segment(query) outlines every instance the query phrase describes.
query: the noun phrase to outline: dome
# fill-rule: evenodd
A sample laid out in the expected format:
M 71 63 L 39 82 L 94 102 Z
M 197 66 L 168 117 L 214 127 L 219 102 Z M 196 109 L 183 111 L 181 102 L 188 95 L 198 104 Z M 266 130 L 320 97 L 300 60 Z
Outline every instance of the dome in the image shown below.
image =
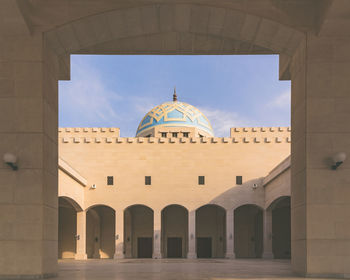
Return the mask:
M 210 136 L 214 136 L 212 128 L 210 123 L 204 114 L 199 110 L 193 106 L 189 104 L 182 102 L 177 101 L 176 95 L 174 92 L 174 102 L 166 102 L 153 108 L 152 110 L 148 112 L 142 120 L 139 125 L 136 133 L 136 137 L 148 130 L 157 126 L 174 127 L 193 127 L 205 132 L 206 135 Z

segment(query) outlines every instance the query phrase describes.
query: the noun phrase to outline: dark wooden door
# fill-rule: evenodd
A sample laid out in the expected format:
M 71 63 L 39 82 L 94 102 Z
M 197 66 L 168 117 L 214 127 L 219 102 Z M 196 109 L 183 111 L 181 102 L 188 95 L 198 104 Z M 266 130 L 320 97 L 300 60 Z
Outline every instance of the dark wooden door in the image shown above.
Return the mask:
M 197 257 L 200 258 L 211 258 L 212 256 L 212 238 L 210 237 L 198 237 L 197 240 Z
M 138 253 L 138 258 L 152 258 L 153 246 L 152 238 L 150 237 L 139 237 L 138 240 L 138 249 L 137 247 Z
M 180 237 L 169 237 L 167 240 L 167 257 L 170 258 L 182 258 L 182 238 Z

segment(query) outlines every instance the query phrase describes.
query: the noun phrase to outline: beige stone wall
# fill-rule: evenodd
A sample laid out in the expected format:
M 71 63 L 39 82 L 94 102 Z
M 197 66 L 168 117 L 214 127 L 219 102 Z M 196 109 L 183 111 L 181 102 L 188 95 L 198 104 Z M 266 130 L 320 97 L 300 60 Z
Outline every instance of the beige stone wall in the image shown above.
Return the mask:
M 265 209 L 269 208 L 274 201 L 281 197 L 287 196 L 291 196 L 291 178 L 290 161 L 290 157 L 288 157 L 277 166 L 264 178 L 263 183 L 265 191 Z
M 264 193 L 260 180 L 274 167 L 290 153 L 289 130 L 285 127 L 283 131 L 275 131 L 275 136 L 266 137 L 259 132 L 255 132 L 254 137 L 247 137 L 243 134 L 233 138 L 132 138 L 104 137 L 104 133 L 97 133 L 95 137 L 77 137 L 73 132 L 70 136 L 66 131 L 63 136 L 59 138 L 59 153 L 71 166 L 79 168 L 79 172 L 87 179 L 87 186 L 84 190 L 85 202 L 85 208 L 98 204 L 106 205 L 116 209 L 124 209 L 131 205 L 142 204 L 160 210 L 171 204 L 178 204 L 186 207 L 189 211 L 194 210 L 206 204 L 215 203 L 227 209 L 233 209 L 243 204 L 252 203 L 264 207 Z M 235 180 L 237 175 L 243 176 L 243 185 L 237 186 Z M 114 186 L 107 186 L 107 176 L 114 176 Z M 146 186 L 144 182 L 146 176 L 152 176 L 152 186 Z M 198 185 L 198 176 L 205 176 L 205 186 Z M 253 189 L 253 183 L 258 183 L 258 189 Z M 98 187 L 95 190 L 89 187 L 94 184 Z
M 71 199 L 77 211 L 81 209 L 84 209 L 84 186 L 83 186 L 66 173 L 61 170 L 60 169 L 58 173 L 59 189 L 58 193 L 59 197 L 67 197 Z

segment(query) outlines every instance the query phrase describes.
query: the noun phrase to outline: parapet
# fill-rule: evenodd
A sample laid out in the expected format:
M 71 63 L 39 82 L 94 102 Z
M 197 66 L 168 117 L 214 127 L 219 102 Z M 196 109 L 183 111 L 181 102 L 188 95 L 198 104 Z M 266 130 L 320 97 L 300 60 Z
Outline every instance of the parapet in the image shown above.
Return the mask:
M 291 142 L 290 131 L 291 131 L 290 127 L 243 127 L 239 128 L 231 128 L 231 137 L 200 137 L 172 138 L 150 137 L 119 137 L 119 128 L 59 128 L 59 142 L 65 144 L 65 143 L 82 144 L 96 143 L 117 144 L 130 144 L 134 143 L 139 144 L 145 143 L 173 144 L 177 143 L 182 144 L 217 144 L 221 143 L 226 144 L 236 144 L 240 143 L 245 144 L 256 144 L 289 143 Z
M 252 127 L 248 128 L 231 128 L 231 137 L 201 137 L 175 138 L 141 137 L 119 137 L 119 128 L 59 128 L 59 139 L 60 143 L 87 144 L 91 143 L 122 144 L 148 144 L 146 143 L 155 144 L 177 144 L 175 143 L 184 144 L 220 144 L 218 143 L 227 144 L 236 144 L 240 143 L 245 144 L 256 144 L 289 143 L 291 142 L 290 133 L 290 127 L 266 128 L 255 128 Z
M 59 137 L 110 137 L 119 137 L 120 135 L 120 129 L 115 127 L 68 127 L 64 128 L 59 128 Z
M 253 136 L 258 134 L 261 135 L 280 135 L 284 134 L 289 135 L 291 131 L 291 127 L 234 127 L 230 129 L 230 137 L 234 137 L 238 135 L 244 135 L 246 136 L 251 135 Z

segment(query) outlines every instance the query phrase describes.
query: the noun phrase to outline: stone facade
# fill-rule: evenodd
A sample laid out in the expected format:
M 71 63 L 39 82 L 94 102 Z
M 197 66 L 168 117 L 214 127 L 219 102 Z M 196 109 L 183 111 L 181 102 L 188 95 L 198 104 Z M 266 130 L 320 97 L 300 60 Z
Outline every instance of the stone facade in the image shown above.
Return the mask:
M 201 257 L 201 245 L 197 242 L 205 242 L 205 238 L 211 238 L 211 257 L 257 257 L 273 257 L 272 248 L 263 248 L 263 214 L 269 206 L 265 197 L 269 195 L 271 187 L 264 187 L 264 178 L 270 171 L 290 154 L 290 127 L 268 127 L 250 128 L 232 128 L 230 137 L 187 137 L 183 138 L 161 137 L 138 137 L 120 138 L 118 128 L 59 128 L 59 153 L 61 162 L 59 176 L 59 193 L 65 201 L 62 205 L 64 210 L 68 199 L 78 212 L 84 212 L 86 230 L 80 231 L 73 228 L 59 239 L 64 243 L 75 234 L 81 236 L 77 242 L 83 247 L 87 239 L 85 251 L 81 256 L 75 252 L 78 245 L 59 245 L 60 257 L 93 258 L 107 258 L 140 257 L 138 239 L 150 239 L 153 245 L 151 257 L 158 258 L 171 256 L 170 242 L 181 242 L 180 257 Z M 259 226 L 253 221 L 261 213 L 260 227 L 262 232 L 257 237 L 256 244 L 250 240 Z M 145 176 L 151 176 L 151 185 L 145 185 Z M 107 176 L 113 176 L 113 185 L 108 185 Z M 204 176 L 204 185 L 199 185 L 199 176 Z M 236 182 L 236 176 L 242 176 L 242 183 Z M 290 193 L 290 181 L 286 178 L 287 187 Z M 281 197 L 276 195 L 270 204 Z M 69 247 L 70 251 L 64 252 L 63 247 Z M 105 218 L 114 222 L 104 222 Z M 263 254 L 264 249 L 271 254 Z
M 350 154 L 349 135 L 349 86 L 350 2 L 343 0 L 319 0 L 301 1 L 297 0 L 221 1 L 163 1 L 151 0 L 146 3 L 140 0 L 126 1 L 64 0 L 49 1 L 1 0 L 0 5 L 0 112 L 0 154 L 11 152 L 17 155 L 20 161 L 18 173 L 14 173 L 4 163 L 1 167 L 0 228 L 0 278 L 43 277 L 57 275 L 58 161 L 58 144 L 57 140 L 58 118 L 58 80 L 67 80 L 70 76 L 70 54 L 81 54 L 280 54 L 280 79 L 292 81 L 291 187 L 292 247 L 292 268 L 295 273 L 306 276 L 350 277 L 349 228 L 350 197 L 349 192 L 349 160 L 336 171 L 331 169 L 331 156 L 340 151 Z M 77 228 L 82 231 L 86 226 L 83 212 L 78 212 Z M 77 252 L 83 252 L 79 242 Z

